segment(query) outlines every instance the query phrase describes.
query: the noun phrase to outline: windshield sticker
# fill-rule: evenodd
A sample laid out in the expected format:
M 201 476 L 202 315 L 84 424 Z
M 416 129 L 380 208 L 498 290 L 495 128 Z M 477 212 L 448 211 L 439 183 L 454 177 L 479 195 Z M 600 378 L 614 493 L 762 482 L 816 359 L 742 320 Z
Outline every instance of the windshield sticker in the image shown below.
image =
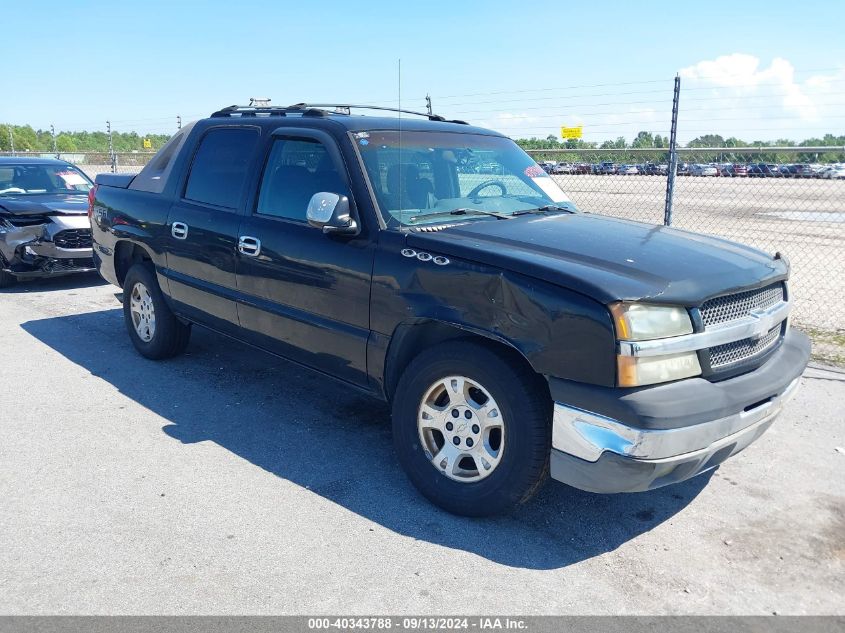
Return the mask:
M 75 172 L 69 171 L 65 171 L 61 172 L 57 172 L 57 175 L 62 178 L 62 179 L 68 187 L 80 185 L 86 185 L 87 181 L 79 174 Z
M 366 138 L 362 138 L 359 140 L 359 144 L 363 146 L 367 146 L 369 143 L 369 142 Z
M 545 176 L 547 175 L 539 165 L 531 165 L 524 170 L 524 172 L 527 177 L 534 178 Z
M 570 200 L 553 179 L 544 173 L 544 177 L 533 177 L 532 180 L 554 203 L 564 202 L 570 202 Z

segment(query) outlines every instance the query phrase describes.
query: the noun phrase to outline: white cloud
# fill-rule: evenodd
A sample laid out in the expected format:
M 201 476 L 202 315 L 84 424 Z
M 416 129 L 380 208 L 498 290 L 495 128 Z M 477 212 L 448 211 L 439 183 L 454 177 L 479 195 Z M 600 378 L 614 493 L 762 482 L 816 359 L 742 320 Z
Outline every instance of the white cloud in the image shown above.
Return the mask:
M 813 73 L 803 72 L 789 60 L 781 57 L 767 60 L 746 53 L 733 53 L 695 63 L 679 71 L 682 79 L 678 138 L 682 145 L 703 134 L 717 134 L 746 141 L 788 139 L 798 141 L 830 133 L 842 135 L 845 130 L 845 63 L 835 61 L 825 63 L 837 69 Z M 491 104 L 479 111 L 468 103 L 469 112 L 459 117 L 481 126 L 498 130 L 512 137 L 545 137 L 550 134 L 558 137 L 561 126 L 584 125 L 584 140 L 598 142 L 622 136 L 630 142 L 642 130 L 667 136 L 670 128 L 672 88 L 670 76 L 663 85 L 645 81 L 642 86 L 623 83 L 611 85 L 612 76 L 602 77 L 603 86 L 561 90 L 560 98 L 553 96 L 554 84 L 543 86 L 543 97 L 527 96 L 508 111 L 497 111 L 497 104 Z
M 681 77 L 694 85 L 711 86 L 717 90 L 717 94 L 729 100 L 737 100 L 743 97 L 752 98 L 756 95 L 771 95 L 773 103 L 779 103 L 787 111 L 804 120 L 812 121 L 819 119 L 819 108 L 811 96 L 809 90 L 817 86 L 819 79 L 812 77 L 802 83 L 795 80 L 795 68 L 789 61 L 782 58 L 774 58 L 768 67 L 763 67 L 759 58 L 749 54 L 735 53 L 710 60 L 705 60 L 679 71 Z

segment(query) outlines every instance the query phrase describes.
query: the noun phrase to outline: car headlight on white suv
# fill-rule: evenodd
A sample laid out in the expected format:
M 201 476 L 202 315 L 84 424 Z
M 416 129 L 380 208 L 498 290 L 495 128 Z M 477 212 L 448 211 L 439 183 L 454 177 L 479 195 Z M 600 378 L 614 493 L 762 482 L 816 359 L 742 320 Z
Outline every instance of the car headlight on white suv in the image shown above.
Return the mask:
M 686 335 L 693 333 L 693 326 L 688 312 L 684 307 L 655 305 L 640 303 L 619 302 L 609 306 L 613 319 L 617 341 L 649 341 Z M 619 387 L 634 387 L 682 379 L 702 374 L 697 352 L 687 352 L 639 357 L 619 354 L 617 358 L 617 379 Z

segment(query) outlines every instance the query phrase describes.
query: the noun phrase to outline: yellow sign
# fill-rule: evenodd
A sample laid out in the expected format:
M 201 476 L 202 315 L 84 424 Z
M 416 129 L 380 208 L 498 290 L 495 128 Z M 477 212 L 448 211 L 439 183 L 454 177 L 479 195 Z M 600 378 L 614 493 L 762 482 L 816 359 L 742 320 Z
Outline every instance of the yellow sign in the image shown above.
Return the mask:
M 583 135 L 583 126 L 571 127 L 565 127 L 561 126 L 561 137 L 565 139 L 581 139 Z
M 152 147 L 151 141 L 148 139 L 143 139 L 143 148 L 146 149 L 151 149 Z

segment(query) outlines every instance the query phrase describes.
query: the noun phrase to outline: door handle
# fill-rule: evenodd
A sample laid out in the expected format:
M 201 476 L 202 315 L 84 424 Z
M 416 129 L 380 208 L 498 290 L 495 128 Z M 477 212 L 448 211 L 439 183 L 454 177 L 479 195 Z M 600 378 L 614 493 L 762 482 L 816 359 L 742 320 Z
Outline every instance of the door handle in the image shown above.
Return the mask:
M 186 239 L 188 235 L 188 225 L 184 223 L 180 222 L 173 222 L 171 228 L 171 233 L 174 238 L 182 240 Z
M 260 253 L 261 249 L 261 243 L 259 239 L 248 236 L 240 236 L 238 244 L 238 250 L 241 254 L 253 257 L 257 257 Z

